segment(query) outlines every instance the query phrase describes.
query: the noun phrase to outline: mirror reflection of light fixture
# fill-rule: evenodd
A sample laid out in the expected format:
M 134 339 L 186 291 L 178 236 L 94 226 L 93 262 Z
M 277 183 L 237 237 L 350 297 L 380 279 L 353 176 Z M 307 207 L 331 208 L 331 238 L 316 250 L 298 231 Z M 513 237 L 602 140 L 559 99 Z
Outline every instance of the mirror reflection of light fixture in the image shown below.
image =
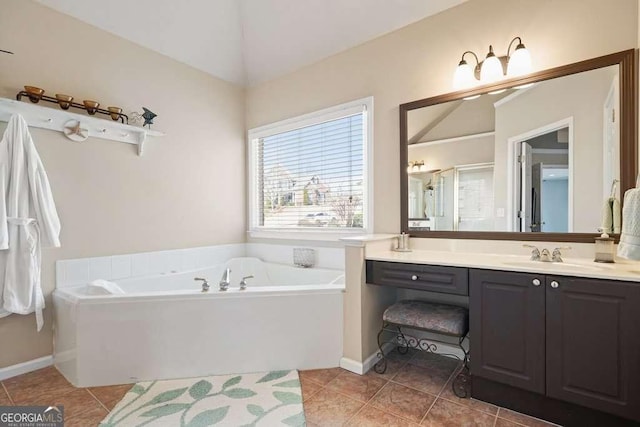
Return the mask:
M 425 160 L 420 160 L 416 161 L 411 161 L 408 163 L 407 170 L 408 173 L 418 173 L 429 172 L 429 171 L 424 161 Z
M 460 61 L 454 73 L 453 83 L 454 89 L 459 90 L 471 88 L 479 83 L 484 84 L 489 84 L 500 80 L 506 76 L 510 78 L 523 75 L 530 73 L 532 68 L 531 55 L 522 42 L 521 37 L 515 37 L 510 43 L 508 48 L 507 55 L 498 57 L 495 54 L 491 45 L 484 61 L 480 62 L 477 55 L 471 51 L 467 51 L 463 53 Z M 464 58 L 466 54 L 472 54 L 476 61 L 476 65 L 473 69 Z M 515 41 L 518 42 L 512 54 L 511 49 Z M 502 92 L 502 90 L 491 92 L 493 94 Z

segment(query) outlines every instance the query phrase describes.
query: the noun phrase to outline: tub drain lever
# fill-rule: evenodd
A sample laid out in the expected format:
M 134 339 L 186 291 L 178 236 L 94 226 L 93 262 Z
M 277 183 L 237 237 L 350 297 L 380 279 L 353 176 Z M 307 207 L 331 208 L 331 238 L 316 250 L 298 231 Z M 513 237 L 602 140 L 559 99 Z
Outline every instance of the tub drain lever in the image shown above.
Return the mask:
M 202 292 L 206 292 L 209 291 L 210 287 L 210 286 L 208 283 L 207 279 L 203 278 L 199 278 L 198 277 L 194 278 L 194 281 L 201 281 L 202 283 Z

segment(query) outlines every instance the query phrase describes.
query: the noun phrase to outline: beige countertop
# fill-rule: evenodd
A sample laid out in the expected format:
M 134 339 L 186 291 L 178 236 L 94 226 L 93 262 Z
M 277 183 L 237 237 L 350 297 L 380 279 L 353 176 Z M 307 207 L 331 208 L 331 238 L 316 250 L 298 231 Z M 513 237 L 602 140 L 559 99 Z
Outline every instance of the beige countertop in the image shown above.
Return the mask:
M 589 259 L 563 257 L 564 262 L 558 263 L 531 261 L 528 256 L 497 254 L 471 253 L 446 251 L 414 250 L 409 252 L 384 251 L 367 254 L 366 259 L 371 260 L 444 266 L 462 267 L 484 269 L 568 276 L 640 282 L 640 262 L 620 260 L 613 264 L 597 263 Z

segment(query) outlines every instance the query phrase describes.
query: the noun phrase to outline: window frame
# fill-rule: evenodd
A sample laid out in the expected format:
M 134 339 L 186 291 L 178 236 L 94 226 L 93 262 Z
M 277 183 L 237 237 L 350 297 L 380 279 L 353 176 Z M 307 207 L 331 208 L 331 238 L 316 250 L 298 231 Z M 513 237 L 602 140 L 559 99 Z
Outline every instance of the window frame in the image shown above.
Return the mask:
M 247 130 L 247 208 L 248 232 L 250 237 L 311 240 L 334 240 L 355 235 L 370 234 L 373 228 L 373 96 L 359 99 L 298 116 L 265 125 Z M 364 130 L 363 153 L 363 227 L 353 229 L 300 227 L 286 228 L 265 227 L 258 224 L 260 216 L 258 182 L 257 178 L 258 168 L 255 145 L 259 139 L 285 132 L 337 119 L 359 113 L 363 113 Z

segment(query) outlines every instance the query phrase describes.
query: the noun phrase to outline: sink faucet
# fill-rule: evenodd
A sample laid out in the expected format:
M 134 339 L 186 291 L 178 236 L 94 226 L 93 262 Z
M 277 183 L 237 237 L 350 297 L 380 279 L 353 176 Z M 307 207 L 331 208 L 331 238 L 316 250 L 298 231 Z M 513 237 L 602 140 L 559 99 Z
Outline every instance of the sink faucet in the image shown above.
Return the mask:
M 541 252 L 540 251 L 536 246 L 527 244 L 524 244 L 523 247 L 530 248 L 532 249 L 531 254 L 530 260 L 535 261 L 540 261 L 541 256 Z
M 548 249 L 544 248 L 540 253 L 540 259 L 538 259 L 542 262 L 552 262 L 552 257 L 550 252 Z
M 226 269 L 219 283 L 219 290 L 222 291 L 226 291 L 228 288 L 230 284 L 230 276 L 231 272 L 230 268 L 226 268 Z
M 563 262 L 561 250 L 568 250 L 572 248 L 570 247 L 558 247 L 560 248 L 555 248 L 552 253 L 552 262 Z

